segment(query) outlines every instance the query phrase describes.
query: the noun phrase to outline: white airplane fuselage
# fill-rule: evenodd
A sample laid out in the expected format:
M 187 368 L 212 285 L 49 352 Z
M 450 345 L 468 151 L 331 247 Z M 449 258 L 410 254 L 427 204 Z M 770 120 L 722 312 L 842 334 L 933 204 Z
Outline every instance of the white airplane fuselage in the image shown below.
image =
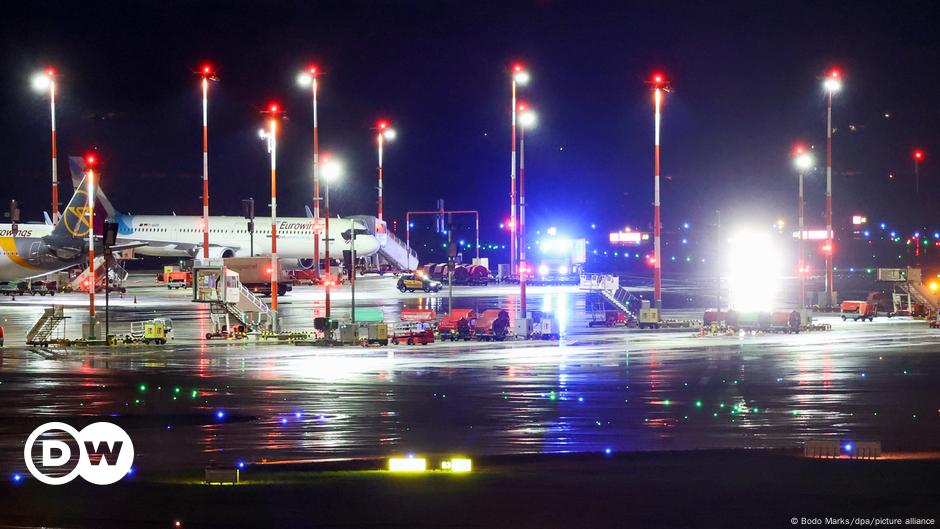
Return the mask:
M 203 257 L 204 230 L 202 216 L 133 215 L 118 215 L 119 231 L 118 244 L 144 242 L 148 245 L 134 249 L 136 254 L 159 257 Z M 209 218 L 209 254 L 211 258 L 227 257 L 270 256 L 272 252 L 272 228 L 270 218 L 260 217 L 255 218 L 253 244 L 246 219 L 241 217 L 213 216 Z M 278 219 L 276 227 L 278 258 L 286 260 L 311 260 L 314 256 L 314 219 L 305 217 L 287 217 Z M 353 219 L 331 218 L 329 222 L 330 242 L 330 258 L 341 259 L 344 251 L 352 248 L 350 233 Z M 356 222 L 355 250 L 358 257 L 367 257 L 375 254 L 379 249 L 379 244 L 375 236 L 369 233 L 361 222 Z M 326 257 L 326 237 L 325 230 L 320 229 L 319 259 Z M 321 218 L 319 226 L 325 227 L 325 219 Z

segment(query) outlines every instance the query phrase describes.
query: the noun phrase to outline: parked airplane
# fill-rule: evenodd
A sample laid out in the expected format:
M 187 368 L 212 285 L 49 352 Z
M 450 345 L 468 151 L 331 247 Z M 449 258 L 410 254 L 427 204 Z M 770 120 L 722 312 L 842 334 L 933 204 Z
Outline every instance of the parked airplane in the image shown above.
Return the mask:
M 87 237 L 89 229 L 88 212 L 88 195 L 82 178 L 77 184 L 75 192 L 65 210 L 59 223 L 55 226 L 47 224 L 18 224 L 14 234 L 11 224 L 0 224 L 0 281 L 14 281 L 34 278 L 84 263 L 87 258 Z M 96 251 L 101 252 L 99 237 L 96 241 Z
M 100 188 L 97 195 L 112 220 L 119 224 L 118 244 L 137 245 L 134 253 L 147 256 L 186 258 L 203 256 L 203 220 L 201 216 L 151 215 L 136 215 L 121 213 L 114 208 Z M 209 258 L 257 256 L 271 256 L 271 217 L 256 217 L 254 236 L 249 233 L 247 222 L 243 217 L 211 216 L 209 220 Z M 313 237 L 314 219 L 303 217 L 280 217 L 276 228 L 278 257 L 290 267 L 293 260 L 299 268 L 313 267 Z M 370 257 L 379 251 L 379 242 L 362 222 L 337 217 L 330 219 L 330 250 L 332 259 L 341 259 L 344 251 L 352 248 L 352 228 L 355 223 L 355 248 L 357 257 Z M 70 157 L 73 181 L 84 171 L 83 160 L 79 157 Z M 325 258 L 326 234 L 320 229 L 320 259 Z

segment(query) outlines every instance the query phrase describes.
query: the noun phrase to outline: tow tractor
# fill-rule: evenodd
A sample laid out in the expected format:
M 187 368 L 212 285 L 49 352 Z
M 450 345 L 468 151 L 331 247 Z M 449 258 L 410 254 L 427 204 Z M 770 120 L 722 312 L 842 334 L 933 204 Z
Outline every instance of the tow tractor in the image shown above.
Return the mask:
M 434 334 L 430 324 L 418 322 L 403 322 L 394 327 L 388 339 L 389 344 L 396 345 L 403 343 L 410 345 L 418 344 L 425 345 L 434 342 Z
M 161 318 L 131 323 L 130 331 L 123 336 L 123 344 L 141 343 L 148 344 L 165 344 L 172 333 L 172 320 Z

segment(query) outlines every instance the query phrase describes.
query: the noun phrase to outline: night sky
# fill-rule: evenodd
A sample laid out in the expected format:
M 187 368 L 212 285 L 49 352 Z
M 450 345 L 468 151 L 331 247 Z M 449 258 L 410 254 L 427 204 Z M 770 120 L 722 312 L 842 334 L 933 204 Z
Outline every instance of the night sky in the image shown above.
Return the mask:
M 922 189 L 934 200 L 938 195 L 940 59 L 939 4 L 927 2 L 537 2 L 23 2 L 5 9 L 2 24 L 2 141 L 5 154 L 0 200 L 21 199 L 25 219 L 38 221 L 49 206 L 48 99 L 30 90 L 30 73 L 51 64 L 61 72 L 58 112 L 60 179 L 68 180 L 65 156 L 97 148 L 103 163 L 103 184 L 119 209 L 136 213 L 201 213 L 201 102 L 196 69 L 205 59 L 215 63 L 221 80 L 210 88 L 210 162 L 211 214 L 240 214 L 239 199 L 253 195 L 262 205 L 270 193 L 266 151 L 257 136 L 264 104 L 277 99 L 288 111 L 279 153 L 279 214 L 301 216 L 312 195 L 312 124 L 309 93 L 295 86 L 295 75 L 313 62 L 322 69 L 320 108 L 321 148 L 346 161 L 347 173 L 333 191 L 333 208 L 341 215 L 375 213 L 375 120 L 388 117 L 399 131 L 385 153 L 386 218 L 403 218 L 405 210 L 432 209 L 438 197 L 453 209 L 481 209 L 485 240 L 497 240 L 499 223 L 508 218 L 509 156 L 509 67 L 516 59 L 528 65 L 533 79 L 520 96 L 539 111 L 539 127 L 526 136 L 529 220 L 533 230 L 554 225 L 567 234 L 582 235 L 593 221 L 601 229 L 652 223 L 652 108 L 647 76 L 662 68 L 675 88 L 666 98 L 663 127 L 663 216 L 667 227 L 710 219 L 718 207 L 730 223 L 796 219 L 796 178 L 788 152 L 797 140 L 816 147 L 820 170 L 807 178 L 807 223 L 821 225 L 824 205 L 825 101 L 819 78 L 834 64 L 845 72 L 845 87 L 834 104 L 834 193 L 837 224 L 857 212 L 898 224 L 915 222 L 911 152 L 916 145 L 928 153 L 921 172 Z M 937 221 L 936 208 L 927 207 L 919 222 Z M 72 192 L 65 184 L 63 203 Z

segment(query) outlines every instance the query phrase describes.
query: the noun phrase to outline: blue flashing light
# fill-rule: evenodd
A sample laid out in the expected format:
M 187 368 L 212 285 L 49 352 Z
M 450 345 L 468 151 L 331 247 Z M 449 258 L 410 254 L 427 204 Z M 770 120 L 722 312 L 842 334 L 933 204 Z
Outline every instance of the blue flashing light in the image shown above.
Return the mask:
M 285 418 L 281 418 L 280 422 L 282 425 L 286 425 L 288 421 L 286 417 Z
M 592 229 L 596 229 L 596 224 L 592 223 L 591 226 Z
M 852 443 L 846 443 L 843 448 L 844 448 L 844 451 L 849 452 L 851 452 L 852 448 Z
M 612 450 L 609 446 L 607 449 L 606 447 L 604 451 L 606 455 L 610 455 L 612 454 Z
M 880 225 L 879 225 L 882 230 L 886 229 L 886 224 L 885 222 L 881 222 Z
M 683 228 L 685 229 L 689 229 L 690 225 L 688 222 L 684 222 L 686 223 L 683 223 Z
M 933 236 L 934 236 L 935 239 L 940 239 L 940 232 L 934 232 Z
M 892 238 L 896 237 L 896 232 L 891 230 L 890 235 Z
M 578 401 L 580 402 L 584 402 L 584 398 L 582 397 L 578 397 Z
M 301 417 L 301 413 L 296 411 L 294 415 L 296 419 L 300 419 Z
M 409 222 L 409 228 L 414 228 L 414 224 L 413 222 Z
M 136 471 L 136 467 L 132 467 L 127 471 L 126 476 L 129 477 L 130 477 L 134 475 Z
M 245 464 L 244 461 L 239 460 L 237 463 L 237 465 L 239 469 L 243 469 L 245 468 Z
M 220 420 L 225 418 L 226 414 L 224 410 L 218 410 L 215 415 L 217 419 L 221 419 Z
M 687 239 L 683 238 L 681 242 L 683 243 L 681 244 L 686 244 L 688 243 Z
M 864 237 L 868 237 L 870 236 L 870 232 L 868 230 L 864 231 Z
M 14 483 L 20 483 L 23 479 L 23 478 L 22 474 L 18 473 L 14 473 L 11 478 Z

